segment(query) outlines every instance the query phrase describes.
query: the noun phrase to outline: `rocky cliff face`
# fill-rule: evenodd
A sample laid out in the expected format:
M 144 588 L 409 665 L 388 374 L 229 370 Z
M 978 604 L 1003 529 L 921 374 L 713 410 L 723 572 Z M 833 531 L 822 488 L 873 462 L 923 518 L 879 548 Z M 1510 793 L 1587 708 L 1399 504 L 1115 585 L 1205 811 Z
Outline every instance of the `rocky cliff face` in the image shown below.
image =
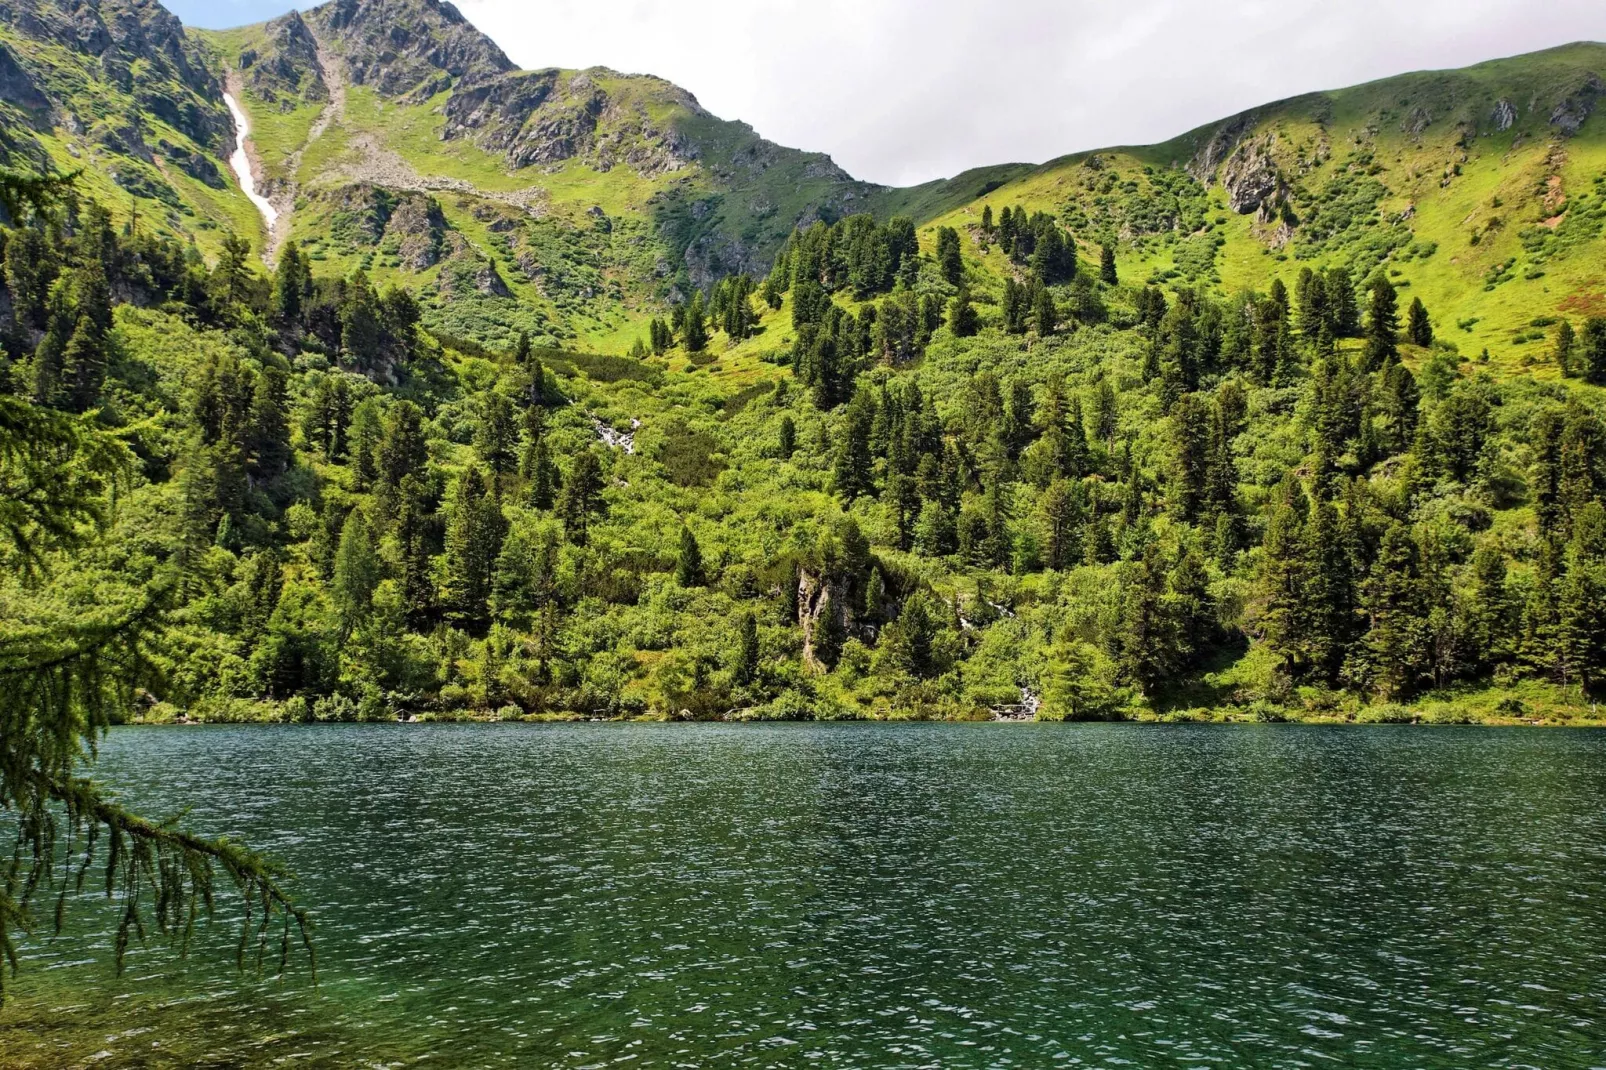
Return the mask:
M 372 86 L 383 96 L 421 102 L 459 83 L 476 81 L 515 70 L 514 65 L 494 42 L 469 23 L 453 5 L 439 0 L 333 0 L 305 16 L 320 38 L 330 42 L 343 59 L 351 84 Z
M 159 118 L 214 153 L 223 153 L 232 139 L 232 124 L 221 101 L 221 89 L 201 50 L 188 38 L 180 21 L 154 0 L 0 0 L 0 25 L 23 40 L 64 47 L 83 61 L 79 71 L 59 70 L 51 59 L 19 50 L 0 63 L 0 78 L 10 85 L 14 104 L 39 111 L 46 102 L 55 110 L 58 123 L 85 125 L 118 109 L 121 122 L 141 125 L 143 116 Z M 133 109 L 120 108 L 101 87 L 132 98 Z
M 293 12 L 268 24 L 266 44 L 259 49 L 245 50 L 236 61 L 245 81 L 262 101 L 287 109 L 299 102 L 322 103 L 331 99 L 319 57 L 317 41 L 301 14 Z

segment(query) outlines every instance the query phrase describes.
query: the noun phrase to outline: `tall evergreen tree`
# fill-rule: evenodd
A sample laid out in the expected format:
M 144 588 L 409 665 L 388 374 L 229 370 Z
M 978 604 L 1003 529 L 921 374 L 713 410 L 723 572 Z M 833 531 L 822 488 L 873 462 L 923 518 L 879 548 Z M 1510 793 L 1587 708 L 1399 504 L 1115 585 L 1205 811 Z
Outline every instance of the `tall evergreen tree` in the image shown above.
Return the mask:
M 1118 284 L 1118 273 L 1116 255 L 1113 245 L 1106 243 L 1101 246 L 1100 257 L 1100 273 L 1101 281 L 1107 285 L 1114 286 Z
M 675 574 L 677 585 L 686 588 L 704 587 L 707 582 L 700 545 L 689 527 L 683 524 L 681 528 Z
M 944 279 L 951 285 L 958 286 L 963 282 L 964 270 L 961 241 L 957 230 L 949 227 L 942 227 L 938 229 L 936 253 L 938 266 Z
M 1430 675 L 1432 664 L 1432 639 L 1429 626 L 1430 590 L 1423 577 L 1420 553 L 1416 540 L 1404 525 L 1394 524 L 1384 533 L 1378 556 L 1363 591 L 1363 607 L 1369 623 L 1359 675 L 1378 693 L 1387 699 L 1411 695 Z
M 1409 308 L 1408 315 L 1407 340 L 1413 345 L 1425 348 L 1432 346 L 1434 333 L 1428 311 L 1420 298 L 1414 298 Z

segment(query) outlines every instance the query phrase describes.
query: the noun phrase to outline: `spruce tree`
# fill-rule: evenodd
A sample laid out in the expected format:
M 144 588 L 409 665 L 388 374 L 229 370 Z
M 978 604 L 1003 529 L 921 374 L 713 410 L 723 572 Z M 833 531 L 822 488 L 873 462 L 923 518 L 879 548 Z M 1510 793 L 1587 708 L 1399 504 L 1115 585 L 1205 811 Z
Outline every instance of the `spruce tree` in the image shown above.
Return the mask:
M 602 509 L 602 477 L 601 466 L 594 451 L 588 449 L 575 458 L 569 475 L 564 482 L 558 508 L 567 537 L 575 546 L 587 545 L 591 517 Z
M 963 338 L 975 336 L 981 327 L 979 317 L 973 306 L 969 290 L 961 285 L 958 292 L 950 303 L 948 313 L 948 325 L 955 337 Z
M 381 578 L 379 562 L 368 523 L 362 509 L 354 509 L 348 516 L 342 529 L 334 564 L 331 592 L 338 619 L 341 639 L 347 639 L 366 622 L 372 610 L 373 596 Z
M 1370 302 L 1367 323 L 1365 356 L 1362 370 L 1369 373 L 1377 371 L 1398 359 L 1398 315 L 1397 292 L 1385 274 L 1380 271 L 1372 280 L 1370 287 Z
M 1597 316 L 1589 319 L 1579 337 L 1577 343 L 1581 363 L 1590 382 L 1599 385 L 1606 385 L 1606 317 Z
M 738 686 L 748 686 L 757 679 L 760 666 L 760 650 L 756 618 L 752 610 L 742 612 L 737 621 L 737 638 L 732 669 L 732 678 Z
M 959 286 L 963 281 L 964 269 L 960 236 L 954 228 L 942 227 L 938 229 L 936 255 L 938 265 L 943 277 L 950 285 Z
M 1435 335 L 1427 309 L 1420 298 L 1414 298 L 1409 308 L 1408 316 L 1407 339 L 1412 345 L 1424 348 L 1431 347 Z
M 1363 607 L 1369 622 L 1361 675 L 1379 695 L 1389 699 L 1410 696 L 1430 674 L 1432 663 L 1429 588 L 1423 578 L 1419 546 L 1408 528 L 1397 523 L 1385 531 L 1372 572 L 1364 587 Z
M 693 588 L 705 586 L 707 582 L 700 545 L 689 527 L 683 524 L 681 528 L 675 574 L 677 584 L 684 588 Z
M 1118 270 L 1115 250 L 1112 244 L 1106 243 L 1101 246 L 1100 257 L 1100 278 L 1103 283 L 1110 286 L 1118 285 Z

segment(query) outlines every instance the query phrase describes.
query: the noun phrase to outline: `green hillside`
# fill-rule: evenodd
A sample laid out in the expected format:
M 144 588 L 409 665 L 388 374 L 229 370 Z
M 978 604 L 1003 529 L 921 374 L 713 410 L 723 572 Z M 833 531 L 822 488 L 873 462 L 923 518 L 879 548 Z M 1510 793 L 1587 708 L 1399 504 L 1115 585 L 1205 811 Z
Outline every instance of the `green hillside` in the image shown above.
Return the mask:
M 148 0 L 18 3 L 0 8 L 5 218 L 0 230 L 0 486 L 0 619 L 19 642 L 112 626 L 118 606 L 158 607 L 146 717 L 330 719 L 420 717 L 922 717 L 1590 721 L 1606 664 L 1606 342 L 1599 44 L 1274 103 L 1165 145 L 988 168 L 906 191 L 857 183 L 824 158 L 769 144 L 660 79 L 606 71 L 519 71 L 450 6 L 426 0 L 347 0 L 230 33 L 187 33 Z M 247 107 L 258 184 L 281 212 L 271 235 L 226 170 L 233 144 L 224 91 Z M 16 429 L 53 428 L 43 453 Z
M 1410 74 L 1342 91 L 1312 94 L 1258 108 L 1157 146 L 1103 150 L 1055 160 L 930 222 L 975 227 L 984 204 L 1015 204 L 1058 214 L 1088 249 L 1114 241 L 1136 275 L 1158 284 L 1206 285 L 1223 294 L 1279 276 L 1291 287 L 1301 268 L 1343 265 L 1362 275 L 1384 264 L 1395 283 L 1435 308 L 1456 344 L 1475 353 L 1487 347 L 1499 365 L 1513 371 L 1541 363 L 1552 320 L 1606 312 L 1606 200 L 1606 125 L 1592 115 L 1605 94 L 1606 44 L 1582 43 L 1457 71 Z

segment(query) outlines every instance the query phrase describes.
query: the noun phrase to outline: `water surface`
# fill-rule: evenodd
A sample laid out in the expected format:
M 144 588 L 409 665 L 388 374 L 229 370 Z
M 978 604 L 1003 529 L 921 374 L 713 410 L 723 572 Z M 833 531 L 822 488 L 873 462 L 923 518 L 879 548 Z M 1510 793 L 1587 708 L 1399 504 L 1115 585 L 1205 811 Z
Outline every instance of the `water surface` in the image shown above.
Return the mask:
M 1115 1066 L 1606 1067 L 1606 735 L 1563 731 L 1299 727 L 975 726 L 590 726 L 131 728 L 112 733 L 99 774 L 148 811 L 193 805 L 192 827 L 247 837 L 294 867 L 317 918 L 320 984 L 234 972 L 227 927 L 207 931 L 186 963 L 157 948 L 137 955 L 120 985 L 105 964 L 112 914 L 95 900 L 78 904 L 69 936 L 32 943 L 0 1023 L 0 1065 L 744 1066 L 967 1067 Z

